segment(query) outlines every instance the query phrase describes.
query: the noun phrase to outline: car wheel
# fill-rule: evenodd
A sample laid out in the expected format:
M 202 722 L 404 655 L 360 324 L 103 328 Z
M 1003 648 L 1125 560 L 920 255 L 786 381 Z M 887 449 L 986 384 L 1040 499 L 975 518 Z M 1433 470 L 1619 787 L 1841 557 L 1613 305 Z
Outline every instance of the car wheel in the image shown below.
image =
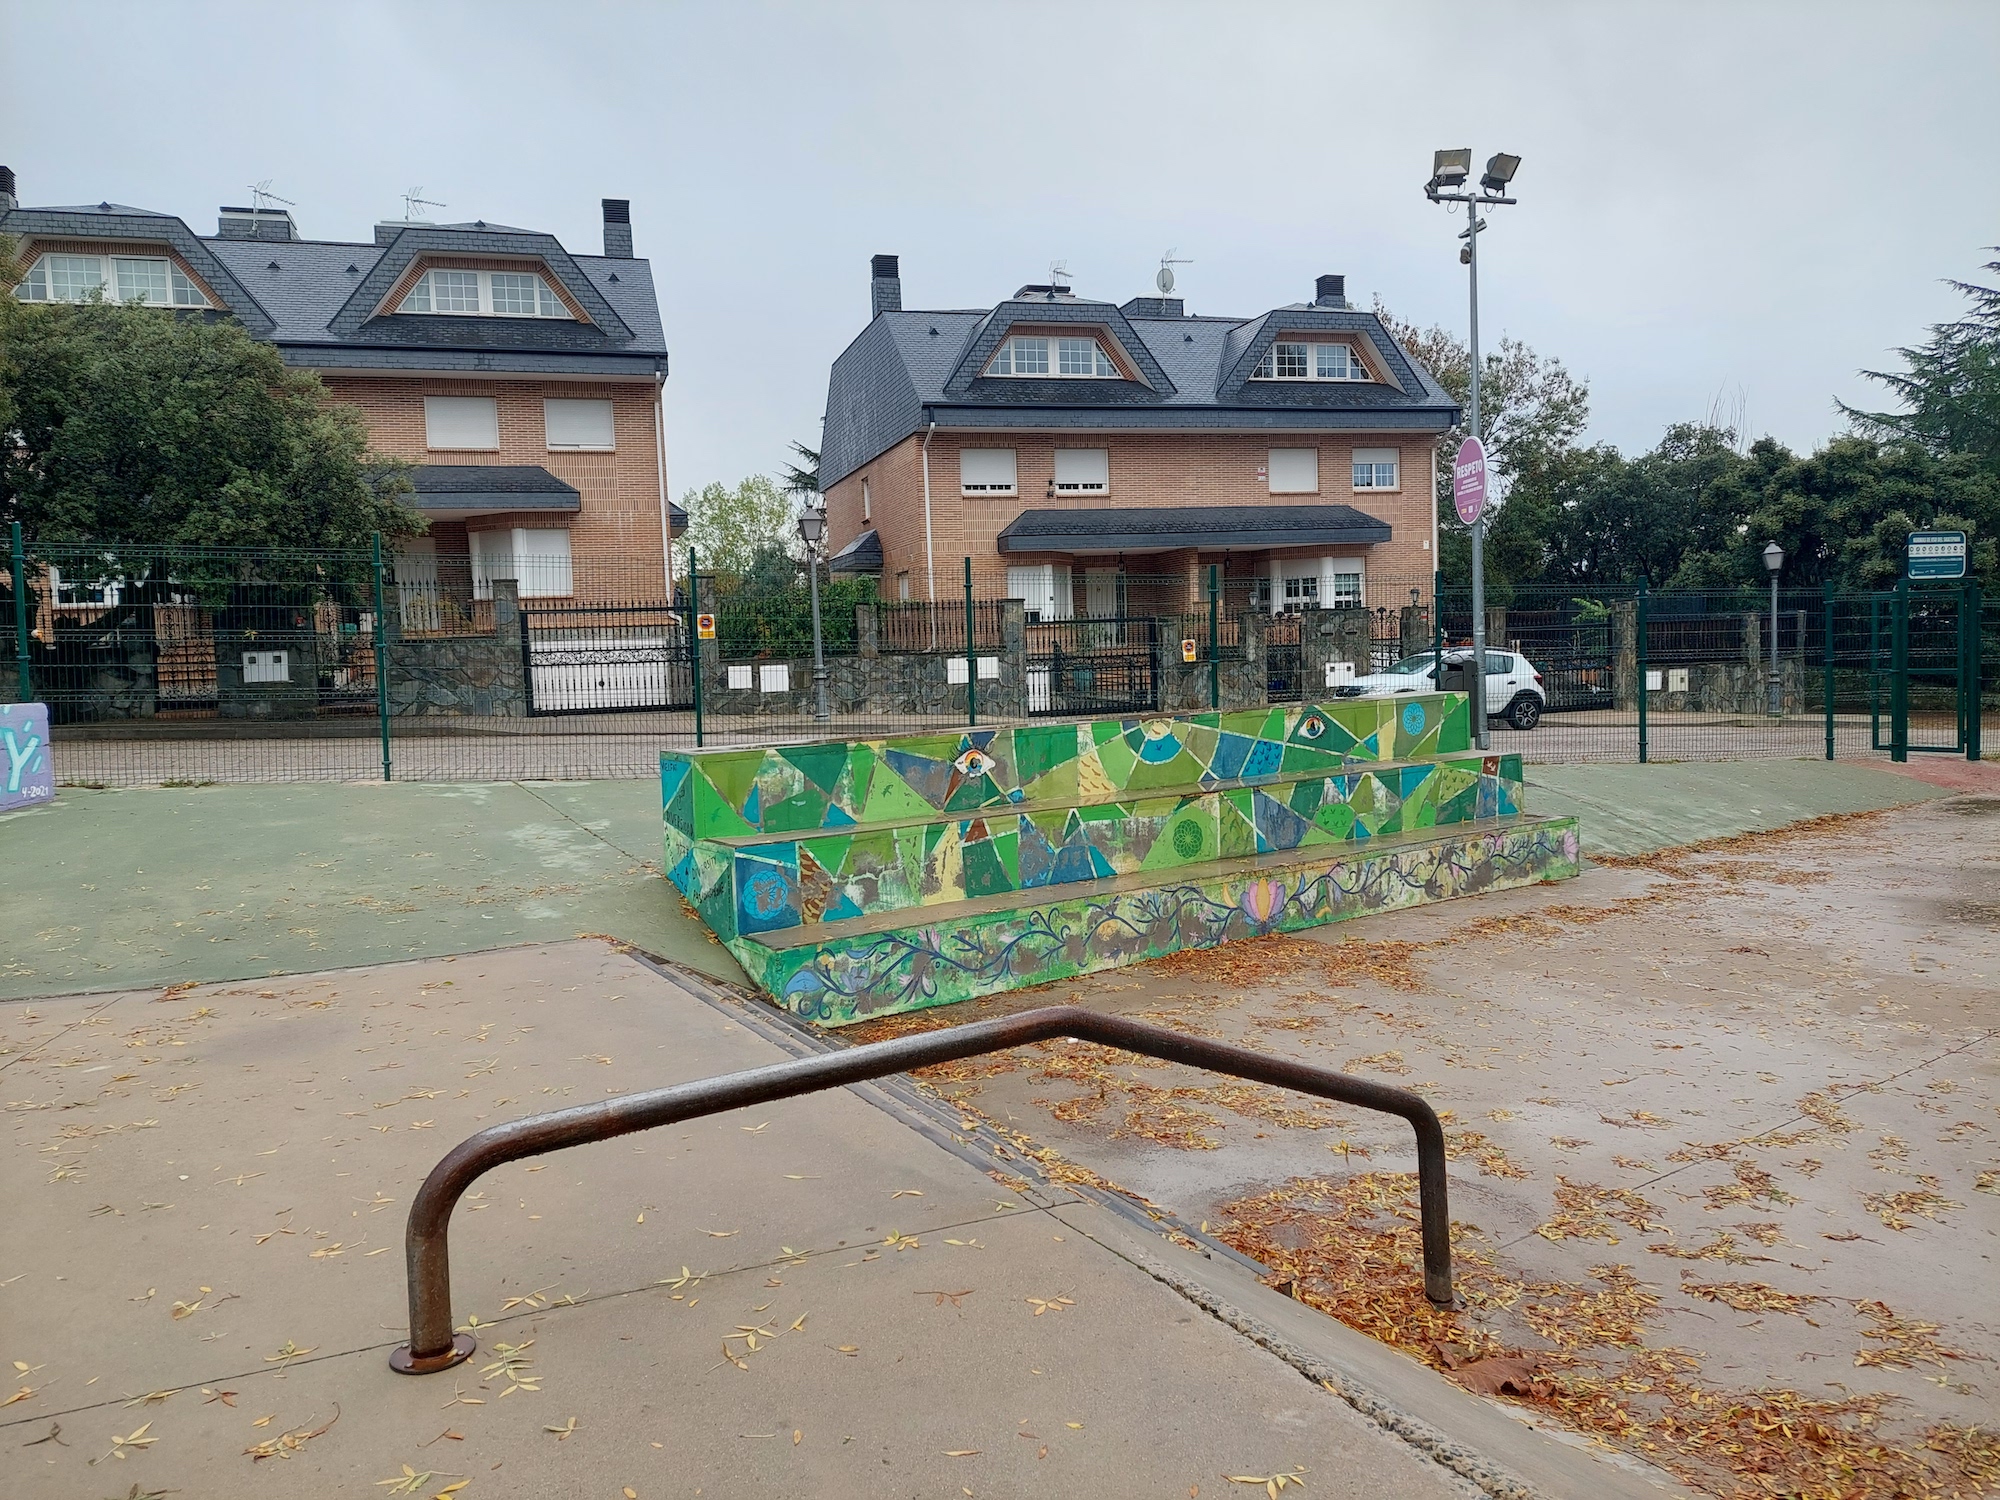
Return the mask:
M 1524 693 L 1517 696 L 1509 706 L 1504 717 L 1511 728 L 1517 731 L 1532 730 L 1538 723 L 1542 713 L 1542 703 L 1531 694 Z

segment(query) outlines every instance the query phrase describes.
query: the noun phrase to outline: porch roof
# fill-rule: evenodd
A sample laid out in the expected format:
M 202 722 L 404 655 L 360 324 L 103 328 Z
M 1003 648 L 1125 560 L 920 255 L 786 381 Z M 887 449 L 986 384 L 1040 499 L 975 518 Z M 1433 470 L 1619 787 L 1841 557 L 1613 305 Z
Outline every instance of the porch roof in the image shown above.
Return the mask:
M 483 511 L 543 511 L 580 512 L 580 492 L 539 465 L 419 465 L 410 472 L 415 491 L 410 503 L 420 510 L 458 514 Z
M 1347 505 L 1219 506 L 1148 508 L 1035 509 L 1023 511 L 999 533 L 998 546 L 1002 553 L 1069 552 L 1151 552 L 1187 548 L 1272 548 L 1327 544 L 1364 545 L 1389 541 L 1392 533 L 1389 524 Z

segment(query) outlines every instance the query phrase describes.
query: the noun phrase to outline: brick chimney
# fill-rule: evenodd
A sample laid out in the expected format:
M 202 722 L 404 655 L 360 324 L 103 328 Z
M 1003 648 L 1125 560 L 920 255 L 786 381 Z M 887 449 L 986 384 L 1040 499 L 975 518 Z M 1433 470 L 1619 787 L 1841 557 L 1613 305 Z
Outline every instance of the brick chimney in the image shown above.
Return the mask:
M 887 311 L 898 311 L 902 309 L 902 292 L 899 271 L 899 257 L 891 254 L 876 254 L 871 259 L 871 318 Z
M 1314 304 L 1319 307 L 1339 309 L 1348 307 L 1344 291 L 1344 275 L 1326 274 L 1316 277 Z
M 601 201 L 603 221 L 603 253 L 606 258 L 633 258 L 633 242 L 630 221 L 630 201 L 621 199 L 605 199 Z

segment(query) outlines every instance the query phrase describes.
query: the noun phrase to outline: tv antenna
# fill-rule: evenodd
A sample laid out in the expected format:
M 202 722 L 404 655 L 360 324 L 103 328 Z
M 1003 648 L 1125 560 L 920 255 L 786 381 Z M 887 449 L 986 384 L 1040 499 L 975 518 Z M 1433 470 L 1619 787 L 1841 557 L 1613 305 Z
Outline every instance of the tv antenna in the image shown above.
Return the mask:
M 260 215 L 275 205 L 282 205 L 287 208 L 297 206 L 295 202 L 272 192 L 271 186 L 274 179 L 266 178 L 260 182 L 249 185 L 253 198 L 252 215 Z
M 441 208 L 449 205 L 441 201 L 425 199 L 422 195 L 424 190 L 422 185 L 412 187 L 403 195 L 406 208 L 405 221 L 418 222 L 423 218 L 417 211 L 422 208 Z
M 1050 282 L 1052 286 L 1069 286 L 1071 274 L 1065 259 L 1056 260 L 1051 262 L 1049 268 Z
M 1186 258 L 1177 258 L 1173 248 L 1169 248 L 1161 258 L 1159 271 L 1156 276 L 1156 287 L 1162 297 L 1171 296 L 1175 286 L 1175 278 L 1171 267 L 1178 264 L 1192 264 L 1193 260 Z

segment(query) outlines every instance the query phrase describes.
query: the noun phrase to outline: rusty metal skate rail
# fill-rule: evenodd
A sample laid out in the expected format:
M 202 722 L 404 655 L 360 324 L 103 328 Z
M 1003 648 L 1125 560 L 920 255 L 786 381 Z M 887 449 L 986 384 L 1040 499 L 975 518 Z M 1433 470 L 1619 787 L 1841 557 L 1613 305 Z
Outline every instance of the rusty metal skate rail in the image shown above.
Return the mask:
M 401 1373 L 422 1374 L 447 1369 L 468 1358 L 477 1346 L 472 1335 L 453 1331 L 447 1234 L 453 1209 L 476 1178 L 504 1163 L 618 1136 L 1056 1038 L 1072 1038 L 1205 1069 L 1401 1117 L 1414 1127 L 1417 1146 L 1425 1293 L 1434 1304 L 1449 1305 L 1452 1297 L 1445 1146 L 1440 1120 L 1427 1102 L 1411 1091 L 1125 1018 L 1068 1006 L 1035 1009 L 1012 1016 L 876 1043 L 549 1113 L 487 1128 L 465 1139 L 434 1167 L 414 1199 L 405 1235 L 411 1340 L 391 1353 L 390 1366 Z

